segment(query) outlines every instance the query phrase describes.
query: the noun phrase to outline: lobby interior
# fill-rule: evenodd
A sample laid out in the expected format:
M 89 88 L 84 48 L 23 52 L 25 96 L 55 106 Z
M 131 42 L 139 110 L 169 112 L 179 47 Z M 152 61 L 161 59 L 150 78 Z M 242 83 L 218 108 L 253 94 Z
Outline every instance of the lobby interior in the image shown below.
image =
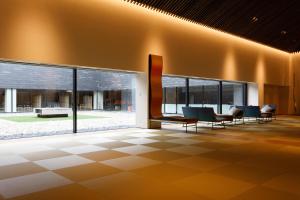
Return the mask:
M 166 0 L 63 0 L 57 1 L 35 0 L 2 0 L 0 6 L 0 199 L 25 200 L 71 199 L 106 200 L 126 199 L 131 200 L 185 199 L 210 200 L 300 200 L 300 43 L 300 4 L 297 0 L 285 1 L 266 1 Z M 214 129 L 207 121 L 186 116 L 185 108 L 211 109 L 215 117 L 227 117 L 232 115 L 232 109 L 242 109 L 244 117 L 216 121 Z M 67 116 L 40 117 L 37 112 L 42 109 L 65 111 Z M 259 108 L 259 117 L 248 117 L 245 108 Z M 275 112 L 264 112 L 263 107 L 276 106 Z

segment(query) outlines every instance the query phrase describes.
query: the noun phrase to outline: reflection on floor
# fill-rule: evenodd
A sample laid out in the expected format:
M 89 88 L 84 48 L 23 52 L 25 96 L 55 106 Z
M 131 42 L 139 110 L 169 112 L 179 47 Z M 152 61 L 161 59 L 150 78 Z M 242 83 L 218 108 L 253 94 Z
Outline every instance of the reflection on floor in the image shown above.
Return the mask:
M 64 135 L 12 141 L 1 141 L 0 146 L 0 199 L 33 199 L 37 200 L 82 199 L 92 200 L 97 199 L 129 199 L 146 199 L 215 200 L 229 199 L 236 200 L 255 200 L 259 199 L 268 200 L 300 200 L 300 117 L 281 117 L 273 123 L 241 125 L 220 130 L 201 129 L 198 134 L 182 132 L 182 127 L 166 126 L 167 130 L 156 130 L 128 129 L 73 135 Z

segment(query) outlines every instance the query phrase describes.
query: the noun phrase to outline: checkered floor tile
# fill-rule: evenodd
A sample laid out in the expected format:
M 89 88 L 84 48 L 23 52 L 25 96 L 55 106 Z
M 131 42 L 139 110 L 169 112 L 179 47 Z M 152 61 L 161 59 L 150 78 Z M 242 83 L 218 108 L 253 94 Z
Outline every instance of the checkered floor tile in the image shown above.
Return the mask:
M 193 133 L 190 127 L 188 133 L 184 133 L 182 127 L 177 125 L 164 125 L 162 130 L 127 129 L 70 135 L 66 135 L 6 141 L 0 141 L 0 199 L 26 200 L 41 199 L 83 199 L 96 200 L 105 199 L 110 200 L 119 199 L 132 200 L 139 199 L 232 200 L 265 200 L 269 199 L 276 200 L 288 199 L 293 200 L 300 200 L 300 117 L 285 116 L 266 124 L 251 124 L 232 126 L 225 129 L 213 130 L 206 128 L 200 128 L 198 133 Z

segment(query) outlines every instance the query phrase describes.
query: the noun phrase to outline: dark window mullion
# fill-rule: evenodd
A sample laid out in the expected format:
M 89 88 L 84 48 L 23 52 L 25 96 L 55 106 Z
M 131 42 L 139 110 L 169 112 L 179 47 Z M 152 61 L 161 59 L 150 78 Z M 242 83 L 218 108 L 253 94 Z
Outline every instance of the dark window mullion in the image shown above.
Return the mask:
M 186 107 L 189 107 L 189 96 L 190 98 L 189 94 L 190 96 L 189 91 L 189 78 L 186 78 L 186 90 L 185 103 Z
M 73 98 L 72 96 L 73 102 L 73 133 L 77 133 L 77 69 L 75 69 L 77 68 L 73 69 Z
M 222 109 L 223 95 L 223 85 L 222 81 L 219 81 L 219 90 L 218 105 L 218 111 L 221 115 L 222 113 Z
M 243 100 L 244 106 L 247 106 L 248 104 L 248 85 L 249 84 L 245 83 L 242 85 L 244 86 L 243 89 Z

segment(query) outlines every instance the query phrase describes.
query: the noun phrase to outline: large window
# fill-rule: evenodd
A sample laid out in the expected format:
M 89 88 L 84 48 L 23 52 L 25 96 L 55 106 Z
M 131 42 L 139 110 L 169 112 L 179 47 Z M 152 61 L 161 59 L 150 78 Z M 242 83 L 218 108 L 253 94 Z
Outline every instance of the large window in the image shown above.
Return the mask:
M 231 106 L 236 105 L 240 106 L 244 105 L 244 98 L 245 100 L 244 93 L 244 84 L 242 83 L 226 82 L 222 82 L 222 113 L 227 114 Z
M 134 127 L 136 123 L 135 116 L 135 74 L 129 73 L 105 71 L 101 70 L 83 69 L 78 69 L 77 78 L 78 85 L 77 87 L 78 91 L 77 96 L 78 122 L 78 131 L 88 131 L 129 127 Z
M 194 107 L 213 107 L 215 112 L 218 112 L 219 92 L 219 81 L 204 80 L 198 79 L 189 79 L 189 106 Z
M 68 133 L 72 133 L 73 128 L 72 115 L 72 111 L 70 99 L 72 95 L 72 87 L 73 83 L 72 74 L 72 69 L 35 65 L 16 63 L 0 63 L 0 87 L 5 89 L 5 97 L 4 106 L 2 102 L 0 107 L 4 107 L 5 113 L 0 113 L 0 138 L 8 138 L 25 137 L 46 135 Z M 68 117 L 53 117 L 45 118 L 37 113 L 42 109 L 55 108 L 55 109 L 65 107 L 68 114 Z M 4 97 L 1 93 L 1 99 Z
M 163 83 L 163 99 L 162 112 L 165 114 L 182 114 L 182 106 L 199 107 L 212 107 L 216 113 L 228 113 L 230 107 L 234 105 L 242 105 L 246 104 L 245 98 L 245 89 L 246 83 L 241 83 L 222 81 L 201 79 L 189 78 L 184 78 L 165 76 L 162 81 Z
M 135 74 L 128 73 L 107 71 L 82 69 L 52 67 L 41 65 L 34 65 L 30 64 L 1 62 L 0 67 L 0 138 L 1 139 L 47 135 L 69 133 L 80 131 L 90 131 L 108 129 L 131 127 L 135 127 Z M 45 111 L 49 114 L 40 114 Z
M 163 113 L 182 114 L 182 107 L 186 105 L 185 101 L 186 97 L 186 79 L 184 78 L 170 77 L 163 77 L 163 100 L 162 111 Z

